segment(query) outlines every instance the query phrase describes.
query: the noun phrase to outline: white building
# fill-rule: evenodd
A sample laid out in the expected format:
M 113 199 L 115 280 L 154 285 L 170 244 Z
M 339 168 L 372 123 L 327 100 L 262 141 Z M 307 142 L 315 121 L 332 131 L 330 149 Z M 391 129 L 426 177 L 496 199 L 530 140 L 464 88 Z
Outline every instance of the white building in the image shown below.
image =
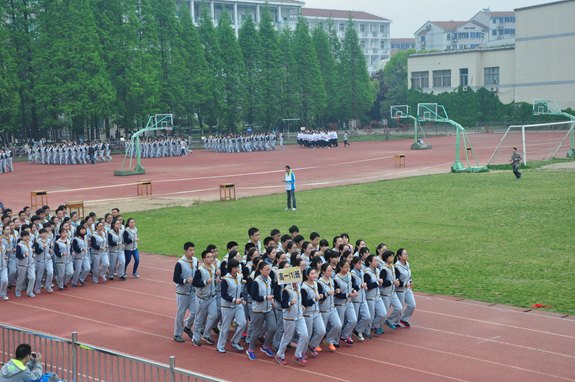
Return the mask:
M 205 1 L 209 7 L 211 16 L 216 25 L 224 7 L 225 7 L 232 19 L 232 26 L 235 30 L 237 35 L 242 22 L 246 17 L 251 16 L 258 24 L 261 20 L 261 12 L 266 3 L 266 0 L 239 0 L 217 1 Z M 268 8 L 277 30 L 281 29 L 284 23 L 289 23 L 294 26 L 301 9 L 305 3 L 303 1 L 291 0 L 267 0 Z M 203 1 L 197 0 L 176 0 L 177 7 L 185 4 L 190 11 L 192 18 L 197 25 L 200 14 L 200 8 Z
M 433 49 L 441 51 L 452 50 L 474 49 L 482 45 L 490 47 L 497 46 L 510 45 L 514 43 L 515 31 L 515 11 L 501 12 L 492 12 L 488 9 L 484 9 L 467 21 L 428 21 L 415 32 L 416 44 L 416 50 L 429 50 Z
M 391 38 L 390 41 L 391 48 L 390 53 L 390 57 L 391 57 L 400 51 L 406 51 L 410 49 L 415 49 L 415 39 L 413 38 Z
M 484 45 L 473 50 L 469 49 L 455 51 L 451 50 L 413 55 L 408 58 L 408 86 L 435 93 L 453 90 L 460 86 L 476 90 L 483 87 L 496 93 L 502 102 L 531 102 L 535 99 L 551 99 L 556 101 L 563 110 L 568 107 L 575 108 L 575 39 L 575 0 L 564 0 L 552 3 L 516 9 L 516 28 L 514 45 L 488 47 Z M 491 31 L 501 29 L 492 27 Z
M 359 40 L 365 56 L 369 73 L 374 74 L 378 69 L 378 65 L 382 60 L 389 59 L 391 47 L 390 40 L 390 25 L 392 21 L 366 12 L 354 11 L 302 8 L 302 14 L 307 20 L 312 30 L 317 22 L 325 24 L 330 17 L 334 20 L 334 23 L 337 30 L 338 37 L 343 41 L 350 13 L 354 21 L 358 34 Z

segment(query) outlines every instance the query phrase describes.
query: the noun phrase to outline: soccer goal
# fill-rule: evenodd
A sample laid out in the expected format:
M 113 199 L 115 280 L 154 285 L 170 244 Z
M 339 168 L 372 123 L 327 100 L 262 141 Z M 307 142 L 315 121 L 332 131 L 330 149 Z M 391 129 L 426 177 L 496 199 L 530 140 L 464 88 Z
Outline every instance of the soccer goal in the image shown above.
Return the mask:
M 573 138 L 575 125 L 575 118 L 569 114 L 562 112 L 556 102 L 551 100 L 534 100 L 533 105 L 533 115 L 554 115 L 561 116 L 571 119 L 567 121 L 524 125 L 515 125 L 509 126 L 499 144 L 489 160 L 488 165 L 494 165 L 509 164 L 513 149 L 516 148 L 523 158 L 523 163 L 527 165 L 527 160 L 533 161 L 548 160 L 553 158 L 562 157 L 573 158 L 575 155 Z

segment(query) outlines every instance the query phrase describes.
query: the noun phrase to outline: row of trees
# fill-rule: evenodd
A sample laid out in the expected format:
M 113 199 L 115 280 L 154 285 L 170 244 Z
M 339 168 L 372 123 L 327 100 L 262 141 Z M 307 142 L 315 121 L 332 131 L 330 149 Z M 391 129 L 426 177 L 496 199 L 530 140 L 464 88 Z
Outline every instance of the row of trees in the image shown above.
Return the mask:
M 351 19 L 341 43 L 332 22 L 328 22 L 325 28 L 319 25 L 310 32 L 306 19 L 299 17 L 294 31 L 287 23 L 278 33 L 266 6 L 262 11 L 259 24 L 249 17 L 243 22 L 237 39 L 230 15 L 224 10 L 215 27 L 207 3 L 202 3 L 198 26 L 194 25 L 188 8 L 177 9 L 174 0 L 15 0 L 0 2 L 0 129 L 32 131 L 32 138 L 39 139 L 42 128 L 67 126 L 79 131 L 118 126 L 128 131 L 139 129 L 151 114 L 174 113 L 179 121 L 190 126 L 197 122 L 201 126 L 234 129 L 239 122 L 270 128 L 281 118 L 302 118 L 309 124 L 318 125 L 358 118 L 365 115 L 372 106 L 379 88 L 379 81 L 370 79 L 355 27 Z

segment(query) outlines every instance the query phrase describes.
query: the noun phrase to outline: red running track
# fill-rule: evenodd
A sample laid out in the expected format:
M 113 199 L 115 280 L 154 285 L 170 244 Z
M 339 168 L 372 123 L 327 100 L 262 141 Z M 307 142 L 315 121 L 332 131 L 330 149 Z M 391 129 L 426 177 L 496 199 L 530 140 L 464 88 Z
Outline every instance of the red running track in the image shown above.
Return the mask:
M 259 351 L 257 361 L 249 361 L 245 353 L 239 353 L 227 346 L 227 354 L 218 354 L 215 348 L 204 343 L 198 349 L 185 334 L 186 343 L 180 344 L 173 340 L 174 315 L 176 310 L 174 285 L 171 278 L 176 258 L 147 254 L 141 254 L 140 279 L 130 278 L 125 281 L 110 281 L 96 285 L 89 283 L 83 288 L 69 289 L 51 294 L 44 292 L 33 299 L 26 297 L 16 298 L 11 290 L 9 294 L 10 300 L 0 304 L 0 321 L 6 324 L 67 338 L 77 330 L 78 341 L 167 364 L 168 357 L 175 354 L 178 367 L 226 380 L 257 382 L 281 375 L 283 380 L 300 380 L 307 377 L 315 381 L 380 381 L 384 380 L 411 381 L 575 381 L 575 317 L 450 297 L 415 293 L 417 305 L 410 329 L 386 330 L 384 335 L 349 346 L 343 345 L 334 354 L 325 350 L 303 367 L 291 361 L 292 350 L 287 352 L 288 367 L 282 367 Z
M 140 179 L 152 179 L 154 197 L 197 197 L 206 200 L 219 199 L 219 183 L 236 183 L 237 197 L 244 197 L 284 192 L 283 175 L 285 165 L 290 165 L 297 176 L 296 186 L 298 190 L 336 186 L 346 184 L 370 182 L 379 180 L 448 172 L 455 158 L 455 136 L 429 138 L 432 150 L 410 151 L 411 140 L 366 142 L 354 143 L 349 148 L 319 149 L 305 149 L 295 145 L 287 146 L 285 151 L 225 154 L 197 150 L 187 157 L 142 159 L 147 174 L 140 176 L 116 177 L 112 171 L 120 169 L 122 156 L 114 156 L 114 162 L 73 166 L 31 165 L 27 162 L 14 163 L 15 173 L 0 174 L 0 201 L 15 211 L 30 203 L 30 191 L 47 189 L 49 204 L 53 207 L 69 201 L 83 200 L 88 204 L 136 197 L 136 181 Z M 469 136 L 481 166 L 486 164 L 501 138 L 501 134 L 478 134 Z M 406 167 L 397 168 L 394 164 L 394 154 L 406 154 Z M 462 162 L 467 167 L 463 156 Z

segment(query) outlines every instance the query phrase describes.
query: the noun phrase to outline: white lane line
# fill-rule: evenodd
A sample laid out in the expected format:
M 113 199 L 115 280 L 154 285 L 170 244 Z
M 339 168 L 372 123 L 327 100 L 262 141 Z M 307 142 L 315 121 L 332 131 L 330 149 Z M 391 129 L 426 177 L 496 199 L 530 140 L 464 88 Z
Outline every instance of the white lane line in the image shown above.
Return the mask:
M 555 333 L 534 329 L 528 328 L 512 325 L 500 323 L 492 321 L 488 321 L 459 316 L 451 314 L 442 313 L 429 311 L 418 309 L 418 312 L 426 313 L 454 318 L 476 322 L 491 325 L 506 327 L 516 329 L 529 331 L 543 334 L 556 336 L 571 339 L 575 339 L 575 336 L 571 336 L 562 334 Z
M 416 345 L 408 344 L 396 341 L 389 340 L 381 338 L 377 338 L 377 339 L 388 342 L 406 346 L 425 350 L 444 354 L 449 355 L 455 357 L 459 357 L 481 362 L 483 362 L 504 367 L 545 376 L 564 380 L 569 381 L 575 381 L 574 379 L 567 378 L 554 375 L 546 373 L 523 368 L 521 367 L 509 365 L 475 357 L 434 349 Z

